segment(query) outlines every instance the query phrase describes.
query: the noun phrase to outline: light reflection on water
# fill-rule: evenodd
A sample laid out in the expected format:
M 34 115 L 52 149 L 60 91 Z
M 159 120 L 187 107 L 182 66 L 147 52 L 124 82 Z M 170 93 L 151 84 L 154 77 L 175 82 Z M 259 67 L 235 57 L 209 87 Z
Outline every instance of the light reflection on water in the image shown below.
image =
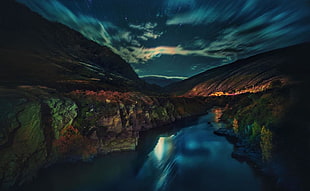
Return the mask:
M 160 137 L 153 151 L 153 153 L 159 162 L 161 161 L 164 156 L 164 155 L 168 155 L 172 152 L 173 148 L 174 145 L 170 142 L 172 142 L 173 135 L 169 137 Z
M 212 115 L 214 116 L 213 119 L 212 126 L 217 129 L 225 127 L 224 126 L 224 124 L 219 122 L 221 121 L 220 120 L 223 114 L 223 108 L 221 108 L 215 107 L 217 108 L 213 108 L 212 111 Z
M 217 114 L 212 113 L 202 117 L 195 123 L 179 130 L 171 135 L 161 135 L 157 137 L 156 143 L 151 151 L 144 155 L 142 151 L 123 153 L 118 153 L 99 158 L 89 164 L 73 164 L 56 166 L 46 170 L 39 177 L 33 185 L 27 187 L 21 190 L 72 191 L 155 191 L 189 191 L 193 190 L 198 191 L 212 190 L 219 191 L 239 191 L 248 190 L 255 191 L 261 190 L 261 180 L 256 176 L 248 165 L 237 161 L 230 157 L 234 147 L 224 139 L 226 138 L 214 135 L 213 132 L 220 124 L 214 122 Z
M 212 111 L 213 114 L 214 112 L 214 121 L 215 123 L 219 123 L 220 121 L 220 119 L 223 113 L 223 109 L 221 108 L 213 108 Z
M 198 124 L 182 129 L 171 136 L 161 136 L 153 150 L 149 154 L 147 159 L 138 174 L 138 179 L 142 180 L 146 178 L 149 172 L 152 172 L 151 190 L 208 190 L 260 190 L 261 184 L 259 180 L 253 173 L 249 166 L 243 163 L 240 163 L 230 157 L 234 147 L 222 137 L 214 136 L 213 131 L 219 126 L 211 126 L 209 122 L 217 116 L 210 115 L 200 118 Z

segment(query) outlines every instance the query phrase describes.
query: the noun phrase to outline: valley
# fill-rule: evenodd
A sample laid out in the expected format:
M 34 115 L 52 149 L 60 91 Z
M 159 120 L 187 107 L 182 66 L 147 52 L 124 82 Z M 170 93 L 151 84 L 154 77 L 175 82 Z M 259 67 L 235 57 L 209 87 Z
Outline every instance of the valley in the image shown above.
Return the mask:
M 266 189 L 273 190 L 307 190 L 309 184 L 306 177 L 310 167 L 308 163 L 310 159 L 309 124 L 306 119 L 309 112 L 309 80 L 308 53 L 310 49 L 309 42 L 262 53 L 208 70 L 184 80 L 173 82 L 161 79 L 147 79 L 156 83 L 150 84 L 139 77 L 128 63 L 108 48 L 86 38 L 79 33 L 62 24 L 46 20 L 23 5 L 10 0 L 6 0 L 0 8 L 0 136 L 0 188 L 6 190 L 17 190 L 22 189 L 31 182 L 36 181 L 38 173 L 43 169 L 56 168 L 61 162 L 66 164 L 104 160 L 117 153 L 123 156 L 119 159 L 124 166 L 131 166 L 122 157 L 126 158 L 126 152 L 134 153 L 148 142 L 143 134 L 158 130 L 162 132 L 152 143 L 138 160 L 145 160 L 145 155 L 152 154 L 154 160 L 160 158 L 156 150 L 161 141 L 165 142 L 176 149 L 178 144 L 182 144 L 181 149 L 172 153 L 175 159 L 181 154 L 188 154 L 193 165 L 197 159 L 190 154 L 196 152 L 207 161 L 209 157 L 201 153 L 217 148 L 213 140 L 220 143 L 219 149 L 224 149 L 227 159 L 223 160 L 235 169 L 240 167 L 242 176 L 250 176 L 255 185 L 262 185 L 253 174 L 269 179 Z M 182 188 L 179 184 L 185 175 L 180 172 L 178 181 L 174 182 L 163 175 L 169 183 L 166 188 L 162 182 L 160 189 Z M 171 133 L 176 137 L 172 145 L 164 134 L 173 131 L 175 124 L 181 124 L 178 133 Z M 186 122 L 193 121 L 198 118 L 204 121 L 195 125 L 192 132 Z M 214 109 L 218 109 L 217 120 L 206 120 L 204 116 L 217 115 Z M 194 146 L 189 144 L 190 140 L 186 136 L 193 137 Z M 173 163 L 166 161 L 162 170 Z M 218 136 L 213 135 L 225 136 L 230 143 Z M 192 175 L 200 174 L 197 168 Z M 169 173 L 176 169 L 170 167 Z M 135 190 L 128 180 L 127 184 Z M 208 163 L 204 168 L 211 168 Z M 151 167 L 144 167 L 151 172 Z M 220 158 L 221 154 L 213 154 Z M 180 164 L 185 170 L 191 171 Z M 195 147 L 192 152 L 191 146 Z

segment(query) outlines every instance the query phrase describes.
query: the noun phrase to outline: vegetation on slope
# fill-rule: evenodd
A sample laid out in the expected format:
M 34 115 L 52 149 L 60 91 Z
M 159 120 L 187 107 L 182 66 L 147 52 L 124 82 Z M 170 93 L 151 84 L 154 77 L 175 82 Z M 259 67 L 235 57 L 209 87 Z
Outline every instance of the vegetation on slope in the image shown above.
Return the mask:
M 309 169 L 309 155 L 307 151 L 309 151 L 309 126 L 305 122 L 305 108 L 308 103 L 303 99 L 304 95 L 302 92 L 303 84 L 288 86 L 254 94 L 245 94 L 237 96 L 235 99 L 227 99 L 229 106 L 225 108 L 221 119 L 227 124 L 227 128 L 218 130 L 216 134 L 225 136 L 235 144 L 235 150 L 231 155 L 239 160 L 248 162 L 266 174 L 271 176 L 275 179 L 280 189 L 289 190 L 308 190 L 309 185 L 306 177 Z
M 290 101 L 289 103 L 290 97 L 289 88 L 279 88 L 268 91 L 254 94 L 249 94 L 240 96 L 239 100 L 235 103 L 231 103 L 228 109 L 224 113 L 222 117 L 229 125 L 229 126 L 238 137 L 242 139 L 247 140 L 251 148 L 258 151 L 262 154 L 263 159 L 269 159 L 271 154 L 272 149 L 274 142 L 272 142 L 272 137 L 274 137 L 274 141 L 277 140 L 277 135 L 274 135 L 278 127 L 279 128 L 286 111 L 289 107 Z
M 294 79 L 292 79 L 292 73 L 298 74 L 300 72 L 301 74 L 307 71 L 306 64 L 303 64 L 307 57 L 310 43 L 306 43 L 272 51 L 253 56 L 245 59 L 239 60 L 233 63 L 229 64 L 209 70 L 185 80 L 166 86 L 165 90 L 171 94 L 175 95 L 194 96 L 207 96 L 221 92 L 223 95 L 228 94 L 236 94 L 252 92 L 253 93 L 266 90 L 273 86 L 276 83 L 283 85 L 294 83 Z

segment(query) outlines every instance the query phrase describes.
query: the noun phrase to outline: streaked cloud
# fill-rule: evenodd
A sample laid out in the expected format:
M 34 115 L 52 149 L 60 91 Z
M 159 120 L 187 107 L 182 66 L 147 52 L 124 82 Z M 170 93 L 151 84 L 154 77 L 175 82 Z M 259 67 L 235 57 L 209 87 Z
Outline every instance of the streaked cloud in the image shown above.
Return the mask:
M 25 2 L 21 0 L 18 1 L 26 3 L 31 9 L 39 13 L 49 20 L 56 21 L 68 26 L 73 29 L 78 31 L 88 38 L 100 44 L 108 46 L 112 44 L 111 39 L 112 39 L 108 32 L 107 33 L 107 28 L 115 28 L 116 26 L 109 22 L 104 22 L 97 19 L 93 17 L 82 14 L 78 14 L 74 13 L 57 0 L 45 0 L 43 4 L 41 0 L 34 0 Z
M 169 25 L 191 24 L 194 25 L 202 24 L 206 24 L 211 23 L 215 21 L 220 21 L 217 19 L 223 19 L 219 17 L 220 13 L 216 10 L 212 8 L 207 8 L 201 7 L 201 8 L 177 15 L 168 20 L 167 20 L 166 24 Z
M 185 8 L 186 9 L 193 9 L 196 5 L 196 1 L 198 0 L 165 0 L 164 2 L 164 6 L 165 6 L 167 10 L 166 10 L 168 14 L 169 14 L 180 11 L 180 10 Z
M 158 24 L 156 23 L 146 22 L 148 23 L 144 23 L 137 25 L 133 24 L 129 24 L 129 26 L 130 28 L 138 30 L 138 31 L 143 34 L 137 36 L 137 38 L 142 40 L 146 41 L 150 39 L 156 39 L 160 37 L 163 33 L 164 32 L 159 32 L 155 30 Z
M 150 30 L 155 28 L 158 24 L 156 23 L 146 22 L 148 23 L 138 24 L 139 25 L 133 24 L 129 24 L 130 27 L 134 29 L 143 30 Z
M 140 75 L 153 73 L 167 75 L 193 75 L 210 68 L 233 62 L 238 59 L 274 49 L 304 42 L 310 41 L 310 7 L 306 0 L 276 0 L 271 2 L 259 0 L 223 0 L 219 1 L 199 0 L 169 0 L 155 1 L 151 0 L 135 1 L 116 0 L 112 2 L 100 0 L 85 0 L 70 2 L 66 0 L 16 0 L 23 3 L 46 18 L 66 25 L 101 45 L 105 45 L 132 65 Z
M 96 42 L 101 45 L 107 46 L 114 52 L 118 54 L 129 63 L 137 63 L 141 60 L 140 57 L 142 56 L 137 56 L 132 50 L 142 46 L 140 40 L 146 41 L 150 39 L 156 39 L 160 37 L 163 33 L 161 32 L 157 32 L 154 30 L 158 24 L 149 22 L 138 25 L 130 24 L 129 27 L 140 31 L 142 34 L 134 34 L 127 30 L 117 26 L 107 21 L 102 21 L 93 17 L 85 15 L 80 13 L 78 14 L 74 13 L 60 2 L 56 0 L 48 0 L 44 1 L 38 0 L 34 0 L 30 1 L 27 1 L 27 5 L 33 10 L 39 13 L 49 20 L 56 21 L 68 26 L 73 29 L 80 32 L 87 38 Z M 120 44 L 124 44 L 125 42 L 126 46 L 120 46 Z
M 235 59 L 235 54 L 237 54 L 233 51 L 225 51 L 214 49 L 211 48 L 213 47 L 208 47 L 203 49 L 191 50 L 184 49 L 183 47 L 179 46 L 172 47 L 166 46 L 158 46 L 160 47 L 149 48 L 145 48 L 131 47 L 132 53 L 129 58 L 125 58 L 131 61 L 131 63 L 144 63 L 152 59 L 157 58 L 163 55 L 171 55 L 192 56 L 198 56 L 214 58 L 226 59 L 230 60 Z

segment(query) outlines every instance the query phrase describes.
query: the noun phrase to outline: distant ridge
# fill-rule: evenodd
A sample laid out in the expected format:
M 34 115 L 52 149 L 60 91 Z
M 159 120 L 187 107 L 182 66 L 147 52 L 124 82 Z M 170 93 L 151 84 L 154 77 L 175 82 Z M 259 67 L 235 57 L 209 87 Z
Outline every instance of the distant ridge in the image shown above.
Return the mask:
M 207 96 L 219 93 L 228 93 L 252 91 L 259 91 L 259 89 L 265 89 L 273 85 L 283 85 L 290 82 L 292 80 L 302 80 L 307 78 L 306 71 L 309 71 L 309 66 L 308 55 L 310 52 L 310 42 L 301 44 L 268 52 L 259 54 L 245 59 L 239 60 L 233 63 L 215 68 L 204 72 L 183 81 L 172 84 L 165 87 L 165 90 L 171 94 L 177 95 L 194 96 Z
M 179 78 L 169 78 L 153 76 L 147 76 L 145 77 L 141 77 L 141 79 L 142 79 L 148 83 L 150 84 L 154 84 L 160 86 L 160 87 L 164 87 L 173 83 L 175 83 L 181 81 L 183 81 Z

